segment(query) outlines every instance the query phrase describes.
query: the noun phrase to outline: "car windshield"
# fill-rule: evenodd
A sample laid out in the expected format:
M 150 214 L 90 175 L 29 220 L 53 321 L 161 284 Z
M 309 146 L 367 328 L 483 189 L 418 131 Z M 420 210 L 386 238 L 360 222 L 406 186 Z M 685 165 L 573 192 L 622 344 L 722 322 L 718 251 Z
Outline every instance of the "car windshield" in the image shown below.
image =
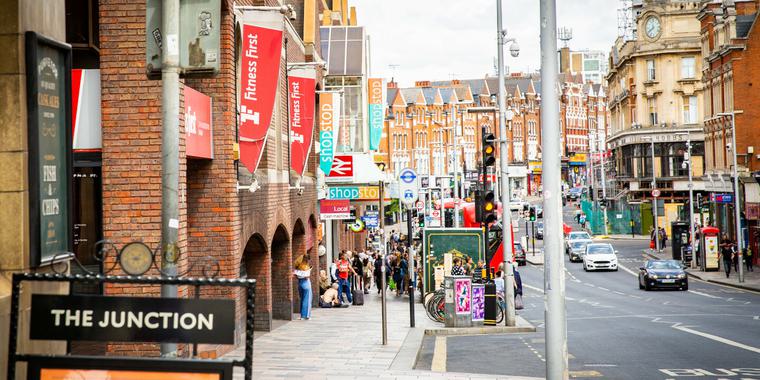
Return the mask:
M 590 239 L 590 235 L 586 232 L 571 232 L 568 236 L 568 240 L 586 239 Z
M 537 228 L 543 228 L 544 226 L 543 222 L 537 222 L 536 225 Z
M 647 268 L 650 269 L 681 269 L 681 265 L 676 261 L 651 261 L 647 263 Z
M 612 248 L 608 245 L 591 245 L 587 246 L 587 255 L 604 254 L 613 254 L 614 252 Z
M 588 243 L 589 242 L 581 241 L 576 241 L 570 244 L 573 249 L 578 249 L 585 248 L 585 247 Z

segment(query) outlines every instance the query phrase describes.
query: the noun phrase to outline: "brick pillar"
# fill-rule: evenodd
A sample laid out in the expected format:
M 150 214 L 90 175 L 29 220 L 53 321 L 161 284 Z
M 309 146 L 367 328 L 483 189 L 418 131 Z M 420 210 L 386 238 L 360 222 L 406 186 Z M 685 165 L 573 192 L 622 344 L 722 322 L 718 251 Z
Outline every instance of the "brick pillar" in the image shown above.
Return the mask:
M 281 225 L 275 233 L 272 243 L 271 254 L 271 283 L 272 305 L 272 319 L 292 320 L 293 307 L 292 306 L 293 295 L 292 290 L 292 258 L 289 235 Z

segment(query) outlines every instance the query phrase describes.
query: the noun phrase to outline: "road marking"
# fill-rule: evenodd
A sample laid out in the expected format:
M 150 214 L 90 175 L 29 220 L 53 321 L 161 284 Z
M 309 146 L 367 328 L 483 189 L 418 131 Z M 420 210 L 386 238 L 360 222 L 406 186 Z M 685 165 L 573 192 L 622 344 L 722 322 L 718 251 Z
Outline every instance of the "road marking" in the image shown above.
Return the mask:
M 694 330 L 684 326 L 671 326 L 675 329 L 696 335 L 722 343 L 746 350 L 756 353 L 760 354 L 760 348 L 758 348 L 737 342 L 718 336 Z
M 605 291 L 609 291 L 609 289 L 599 286 L 598 289 Z
M 431 366 L 431 371 L 436 372 L 446 372 L 447 351 L 446 342 L 446 336 L 437 336 L 435 341 L 434 352 L 432 361 Z
M 624 293 L 617 291 L 613 291 L 613 293 L 620 295 L 625 295 Z
M 596 377 L 600 377 L 604 376 L 599 372 L 594 370 L 589 370 L 585 371 L 569 371 L 569 374 L 571 378 L 577 378 Z
M 638 273 L 633 271 L 630 269 L 622 265 L 618 265 L 618 268 L 622 269 L 627 272 L 634 276 L 638 277 Z
M 589 283 L 584 283 L 584 285 L 591 287 L 597 287 L 593 284 Z
M 693 290 L 688 290 L 689 293 L 691 293 L 715 299 L 721 299 L 721 297 L 716 296 L 701 292 Z
M 756 320 L 760 320 L 760 316 L 754 316 L 753 319 Z
M 532 290 L 542 293 L 544 293 L 544 290 L 527 284 L 523 283 L 523 287 L 525 287 Z
M 617 365 L 615 364 L 584 364 L 585 367 L 617 367 Z

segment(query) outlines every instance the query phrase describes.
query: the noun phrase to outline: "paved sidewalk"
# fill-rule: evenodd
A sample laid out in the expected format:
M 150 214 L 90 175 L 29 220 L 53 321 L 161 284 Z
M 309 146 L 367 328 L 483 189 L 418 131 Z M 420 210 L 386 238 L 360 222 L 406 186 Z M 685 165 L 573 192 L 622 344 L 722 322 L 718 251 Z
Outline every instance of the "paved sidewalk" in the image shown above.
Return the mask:
M 729 278 L 726 278 L 725 273 L 722 269 L 722 262 L 720 262 L 721 269 L 716 271 L 705 272 L 698 269 L 686 269 L 688 275 L 703 281 L 719 284 L 752 291 L 760 292 L 760 269 L 756 268 L 751 272 L 747 271 L 745 265 L 744 270 L 744 282 L 740 283 L 738 277 L 738 273 L 732 268 Z M 643 251 L 644 254 L 655 259 L 672 259 L 668 251 L 660 253 L 648 249 Z
M 365 305 L 334 309 L 315 309 L 309 321 L 292 321 L 268 333 L 260 335 L 254 340 L 253 379 L 447 379 L 529 379 L 522 377 L 516 377 L 455 373 L 441 373 L 412 369 L 416 359 L 426 328 L 439 328 L 443 326 L 430 320 L 425 314 L 421 304 L 415 304 L 416 328 L 409 328 L 409 307 L 408 298 L 389 294 L 387 305 L 388 327 L 388 342 L 386 346 L 381 345 L 381 309 L 380 298 L 373 290 L 370 295 L 365 295 Z M 242 357 L 244 352 L 241 346 L 227 356 Z M 242 371 L 236 370 L 235 379 L 243 379 Z

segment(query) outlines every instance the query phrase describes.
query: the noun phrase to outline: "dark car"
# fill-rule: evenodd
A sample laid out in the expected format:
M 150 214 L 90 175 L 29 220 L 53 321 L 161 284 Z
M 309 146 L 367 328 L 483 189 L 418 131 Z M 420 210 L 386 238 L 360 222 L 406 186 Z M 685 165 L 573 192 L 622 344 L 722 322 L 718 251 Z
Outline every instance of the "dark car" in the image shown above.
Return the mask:
M 516 242 L 514 243 L 515 255 L 515 262 L 517 262 L 519 266 L 523 266 L 526 265 L 526 252 L 520 243 Z
M 536 239 L 543 240 L 544 232 L 544 223 L 541 221 L 537 221 L 535 227 L 535 234 Z
M 671 288 L 675 289 L 688 290 L 688 279 L 681 262 L 677 260 L 648 260 L 643 267 L 641 267 L 638 275 L 639 287 L 641 289 L 649 290 L 657 288 Z
M 568 199 L 571 200 L 577 200 L 581 198 L 583 192 L 583 188 L 579 187 L 574 187 L 576 188 L 571 188 L 568 193 Z

